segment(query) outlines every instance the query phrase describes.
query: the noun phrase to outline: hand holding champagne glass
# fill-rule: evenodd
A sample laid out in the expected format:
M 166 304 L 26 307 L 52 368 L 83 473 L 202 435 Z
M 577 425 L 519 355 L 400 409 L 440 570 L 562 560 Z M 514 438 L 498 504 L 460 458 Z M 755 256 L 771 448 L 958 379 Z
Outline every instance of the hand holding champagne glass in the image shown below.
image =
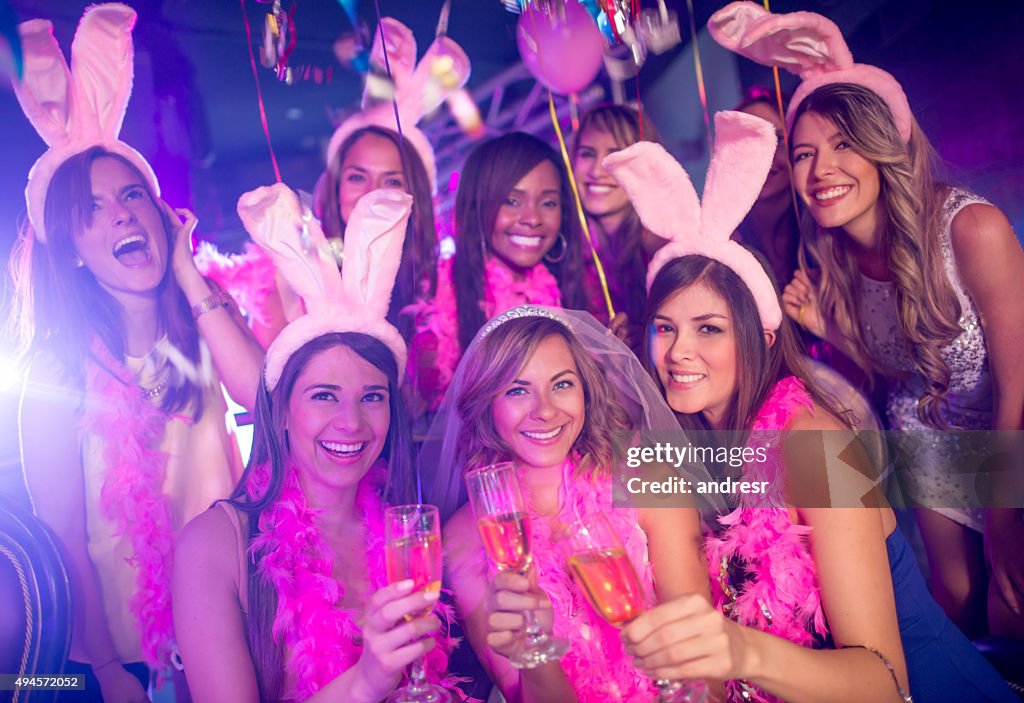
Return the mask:
M 414 581 L 414 591 L 440 591 L 442 576 L 442 552 L 439 515 L 436 507 L 427 505 L 406 505 L 387 508 L 385 512 L 385 558 L 388 583 L 394 583 L 408 579 Z M 389 699 L 389 703 L 452 703 L 453 698 L 445 689 L 427 682 L 425 676 L 424 659 L 421 657 L 410 666 L 409 682 L 406 687 L 395 692 Z M 433 608 L 427 608 L 420 616 L 428 616 Z
M 474 469 L 465 476 L 470 501 L 484 547 L 490 559 L 499 570 L 525 574 L 531 563 L 531 524 L 518 480 L 515 463 L 508 462 Z M 520 647 L 509 660 L 516 668 L 533 668 L 541 664 L 555 661 L 562 657 L 568 649 L 568 642 L 550 636 L 544 632 L 532 610 L 526 610 L 524 614 L 526 626 Z
M 560 534 L 560 543 L 567 555 L 569 568 L 591 606 L 611 624 L 620 627 L 630 622 L 647 609 L 641 583 L 624 547 L 604 515 L 596 514 L 591 516 L 578 517 L 567 524 Z M 659 702 L 664 703 L 703 703 L 707 697 L 706 687 L 700 682 L 675 682 L 667 680 L 656 680 L 659 691 Z

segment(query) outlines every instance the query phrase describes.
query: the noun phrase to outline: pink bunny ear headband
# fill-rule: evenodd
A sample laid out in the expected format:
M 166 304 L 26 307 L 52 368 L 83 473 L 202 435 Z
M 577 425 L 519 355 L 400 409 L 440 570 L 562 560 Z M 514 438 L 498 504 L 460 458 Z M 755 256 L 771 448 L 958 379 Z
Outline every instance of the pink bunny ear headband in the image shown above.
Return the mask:
M 787 127 L 792 132 L 794 116 L 801 102 L 817 88 L 831 83 L 848 83 L 861 86 L 877 94 L 888 105 L 895 124 L 904 142 L 910 142 L 912 115 L 907 98 L 900 84 L 891 74 L 874 66 L 854 63 L 852 55 L 838 27 L 824 16 L 811 12 L 772 14 L 754 2 L 738 1 L 731 3 L 712 15 L 707 26 L 712 37 L 722 46 L 763 65 L 782 67 L 800 77 L 801 81 L 791 100 L 787 115 Z
M 646 229 L 670 242 L 656 253 L 648 268 L 647 279 L 648 290 L 660 270 L 673 259 L 688 255 L 702 255 L 726 265 L 746 284 L 756 303 L 763 330 L 776 331 L 782 323 L 782 313 L 775 288 L 761 264 L 752 253 L 730 238 L 756 201 L 770 169 L 777 143 L 775 128 L 766 120 L 741 112 L 725 111 L 715 114 L 715 146 L 707 174 L 702 200 L 698 199 L 696 192 L 685 170 L 662 146 L 651 142 L 639 142 L 604 159 L 603 166 L 622 186 Z
M 466 84 L 471 70 L 469 58 L 458 44 L 446 36 L 440 36 L 433 42 L 418 64 L 416 64 L 416 42 L 412 31 L 396 19 L 388 17 L 381 20 L 370 55 L 371 63 L 384 67 L 384 48 L 381 42 L 381 29 L 387 43 L 388 62 L 395 85 L 395 99 L 402 125 L 402 135 L 416 151 L 426 168 L 432 191 L 436 191 L 436 162 L 433 148 L 425 134 L 415 126 L 421 118 L 435 109 L 450 95 Z M 397 131 L 394 105 L 389 101 L 369 106 L 371 96 L 364 90 L 363 111 L 347 119 L 336 129 L 329 142 L 327 152 L 327 165 L 334 163 L 341 145 L 353 132 L 366 127 L 375 126 Z M 444 70 L 439 75 L 438 66 Z
M 140 154 L 118 138 L 133 82 L 133 48 L 131 35 L 136 19 L 136 11 L 123 4 L 110 3 L 90 6 L 83 15 L 72 44 L 70 69 L 53 35 L 51 21 L 36 19 L 18 25 L 24 56 L 24 79 L 14 82 L 14 90 L 25 114 L 49 148 L 35 163 L 29 172 L 26 197 L 29 220 L 38 239 L 45 243 L 44 203 L 53 174 L 65 160 L 94 146 L 100 146 L 125 158 L 136 167 L 146 180 L 154 195 L 159 197 L 160 188 L 152 168 Z
M 266 250 L 280 273 L 304 301 L 307 313 L 288 324 L 270 346 L 266 355 L 264 370 L 266 385 L 270 391 L 277 385 L 286 362 L 303 345 L 322 335 L 335 332 L 361 332 L 377 338 L 391 350 L 397 362 L 399 383 L 404 376 L 407 354 L 406 344 L 397 329 L 386 321 L 392 291 L 400 262 L 407 222 L 412 206 L 412 196 L 390 188 L 373 191 L 359 199 L 346 227 L 344 247 L 345 255 L 340 274 L 329 245 L 316 219 L 300 205 L 298 198 L 285 184 L 278 183 L 246 193 L 238 201 L 238 213 L 246 229 L 255 241 Z

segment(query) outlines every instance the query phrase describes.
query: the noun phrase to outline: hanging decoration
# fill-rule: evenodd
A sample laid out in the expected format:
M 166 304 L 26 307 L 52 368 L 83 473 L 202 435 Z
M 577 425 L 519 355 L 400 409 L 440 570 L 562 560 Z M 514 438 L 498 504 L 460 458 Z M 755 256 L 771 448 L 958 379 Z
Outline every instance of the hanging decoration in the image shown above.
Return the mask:
M 534 77 L 544 86 L 558 94 L 569 94 L 581 91 L 593 82 L 601 68 L 604 44 L 600 34 L 584 8 L 575 0 L 571 0 L 550 13 L 530 6 L 520 16 L 516 36 L 521 58 Z

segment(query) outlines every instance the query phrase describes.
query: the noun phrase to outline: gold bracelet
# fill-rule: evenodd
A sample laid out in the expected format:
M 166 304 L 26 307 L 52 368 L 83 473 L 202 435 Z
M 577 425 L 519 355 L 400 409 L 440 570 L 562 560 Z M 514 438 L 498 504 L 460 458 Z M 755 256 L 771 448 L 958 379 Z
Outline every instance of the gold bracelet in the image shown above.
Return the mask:
M 230 304 L 229 300 L 224 292 L 218 289 L 191 307 L 192 316 L 196 321 L 201 316 L 206 313 L 221 307 L 228 308 Z

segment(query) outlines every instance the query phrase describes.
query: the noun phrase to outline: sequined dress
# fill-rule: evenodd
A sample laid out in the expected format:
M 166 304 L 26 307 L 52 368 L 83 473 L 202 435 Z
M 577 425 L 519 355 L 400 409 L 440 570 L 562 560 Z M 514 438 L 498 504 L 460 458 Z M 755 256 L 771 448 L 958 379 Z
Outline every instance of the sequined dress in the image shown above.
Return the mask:
M 890 430 L 907 430 L 901 437 L 900 443 L 906 457 L 913 457 L 913 465 L 900 475 L 900 486 L 910 505 L 930 508 L 977 531 L 983 528 L 983 514 L 976 488 L 970 449 L 958 433 L 936 430 L 922 422 L 917 415 L 918 401 L 926 392 L 925 378 L 915 370 L 908 343 L 899 323 L 894 284 L 890 281 L 878 281 L 861 274 L 860 312 L 865 343 L 875 359 L 882 360 L 891 371 L 893 384 L 886 403 Z M 978 313 L 960 278 L 953 255 L 950 234 L 952 220 L 966 205 L 988 202 L 967 190 L 952 189 L 943 206 L 943 222 L 939 232 L 944 268 L 962 309 L 959 323 L 962 333 L 940 352 L 951 373 L 948 394 L 950 430 L 991 430 L 993 419 L 993 391 L 986 344 Z

